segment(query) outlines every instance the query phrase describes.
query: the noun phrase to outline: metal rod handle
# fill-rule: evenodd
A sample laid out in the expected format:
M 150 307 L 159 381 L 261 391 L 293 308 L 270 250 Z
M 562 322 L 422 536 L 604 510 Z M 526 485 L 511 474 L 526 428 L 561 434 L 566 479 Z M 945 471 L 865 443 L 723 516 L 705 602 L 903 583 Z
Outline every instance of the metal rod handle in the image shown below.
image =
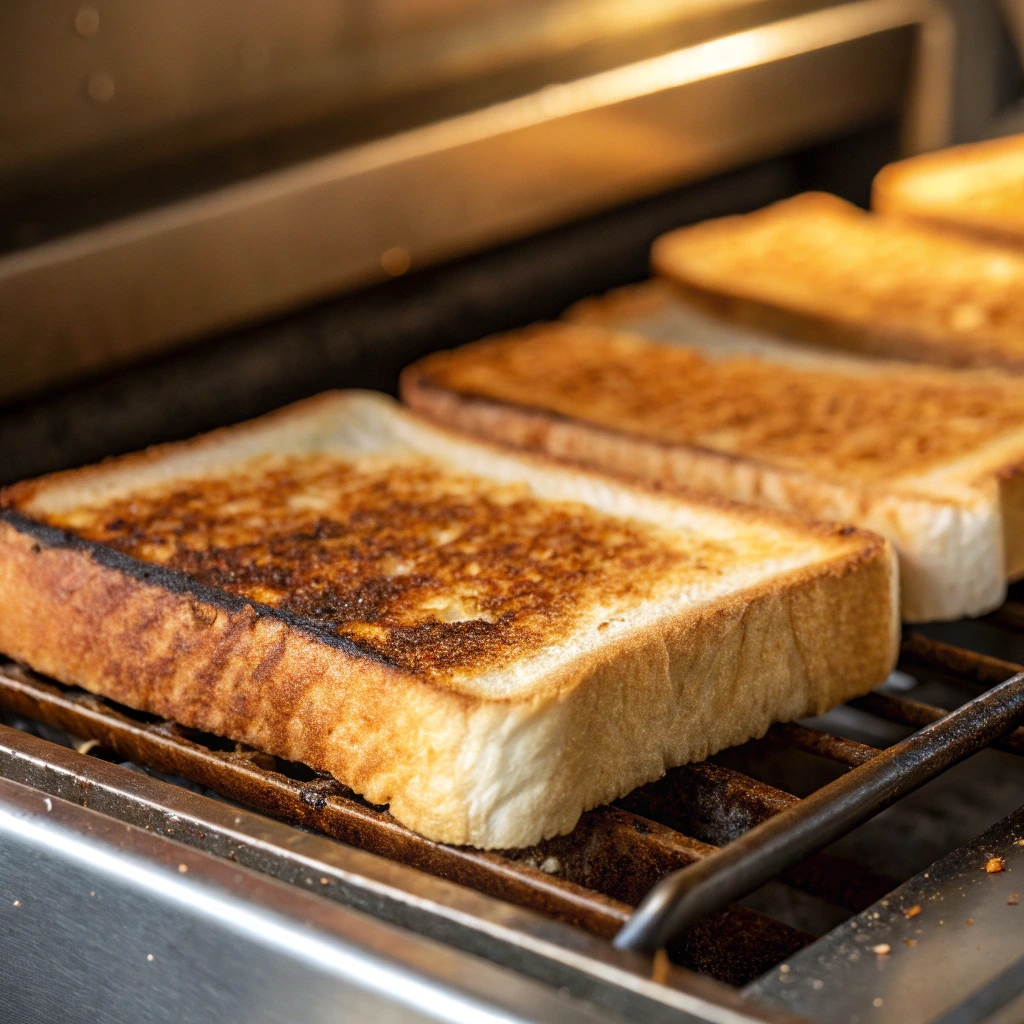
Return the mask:
M 621 950 L 654 953 L 676 935 L 710 913 L 752 891 L 812 852 L 818 851 L 885 808 L 1010 731 L 1024 715 L 1024 672 L 1019 673 L 954 711 L 753 828 L 712 855 L 667 876 L 647 896 L 615 937 L 614 946 Z

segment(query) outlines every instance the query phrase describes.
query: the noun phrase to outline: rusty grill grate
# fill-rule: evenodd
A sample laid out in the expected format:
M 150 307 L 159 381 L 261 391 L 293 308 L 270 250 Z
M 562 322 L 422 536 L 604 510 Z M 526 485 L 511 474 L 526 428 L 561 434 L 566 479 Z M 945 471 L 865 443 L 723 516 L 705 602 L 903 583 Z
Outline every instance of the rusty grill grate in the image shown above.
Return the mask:
M 131 710 L 75 688 L 62 686 L 8 661 L 0 663 L 0 708 L 92 743 L 92 753 L 134 763 L 187 780 L 282 821 L 307 828 L 549 916 L 610 940 L 620 931 L 636 907 L 658 883 L 681 868 L 702 862 L 771 818 L 797 815 L 804 801 L 794 795 L 712 761 L 680 767 L 616 803 L 586 813 L 572 833 L 524 850 L 493 853 L 436 844 L 404 828 L 382 808 L 369 805 L 332 779 L 295 764 Z M 701 918 L 668 946 L 672 960 L 736 986 L 748 983 L 816 937 L 749 908 L 732 903 Z M 921 680 L 949 681 L 975 695 L 1003 683 L 1023 670 L 1021 666 L 909 632 L 902 644 L 899 669 Z M 782 871 L 778 879 L 799 892 L 821 899 L 853 915 L 894 889 L 898 881 L 835 855 L 815 853 Z M 768 743 L 814 755 L 848 770 L 871 764 L 883 749 L 794 723 L 772 727 Z M 944 718 L 947 709 L 878 691 L 850 703 L 853 708 L 898 725 L 920 728 Z M 1018 632 L 1024 628 L 1024 604 L 1011 600 L 985 620 L 998 629 Z M 996 739 L 992 745 L 1015 754 L 1024 753 L 1024 729 L 1018 728 Z

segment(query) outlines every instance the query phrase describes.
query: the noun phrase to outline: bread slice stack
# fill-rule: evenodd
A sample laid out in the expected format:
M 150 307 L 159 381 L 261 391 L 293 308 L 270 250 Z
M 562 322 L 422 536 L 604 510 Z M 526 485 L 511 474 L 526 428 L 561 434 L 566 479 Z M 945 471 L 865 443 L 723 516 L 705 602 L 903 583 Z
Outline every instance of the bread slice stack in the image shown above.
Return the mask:
M 652 265 L 692 304 L 730 322 L 830 348 L 862 354 L 970 368 L 992 367 L 1024 372 L 1024 254 L 900 218 L 871 214 L 828 194 L 806 193 L 745 215 L 720 218 L 670 232 L 657 240 L 652 248 Z
M 1019 379 L 991 371 L 962 371 L 857 357 L 791 343 L 702 314 L 669 283 L 656 281 L 584 303 L 569 313 L 575 321 L 541 325 L 428 357 L 405 371 L 401 392 L 411 406 L 435 421 L 506 444 L 672 488 L 679 486 L 822 519 L 855 524 L 891 539 L 899 554 L 903 618 L 908 621 L 948 620 L 989 611 L 1004 600 L 1007 580 L 1024 574 L 1024 390 Z M 736 288 L 751 286 L 749 276 L 736 275 Z M 723 240 L 720 259 L 736 264 Z
M 873 185 L 872 205 L 878 212 L 968 234 L 977 238 L 1024 248 L 1024 134 L 948 148 L 890 164 L 878 174 Z
M 519 847 L 571 829 L 582 811 L 624 795 L 674 766 L 764 733 L 771 723 L 820 712 L 882 682 L 894 662 L 898 635 L 897 573 L 889 544 L 875 535 L 633 484 L 481 444 L 430 425 L 381 395 L 329 393 L 248 424 L 9 488 L 0 498 L 0 650 L 42 672 L 126 704 L 323 770 L 429 838 L 484 847 Z

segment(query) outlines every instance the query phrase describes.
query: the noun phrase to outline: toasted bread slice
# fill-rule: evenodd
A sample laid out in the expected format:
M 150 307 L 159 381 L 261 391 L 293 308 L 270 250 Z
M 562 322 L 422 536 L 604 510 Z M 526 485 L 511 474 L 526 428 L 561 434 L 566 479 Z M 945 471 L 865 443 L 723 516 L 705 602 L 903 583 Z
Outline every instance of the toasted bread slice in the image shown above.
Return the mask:
M 675 282 L 688 301 L 721 318 L 802 341 L 863 354 L 958 367 L 997 367 L 1024 373 L 1024 254 L 907 221 L 868 213 L 831 195 L 807 193 L 747 215 L 727 217 L 673 231 L 657 239 L 651 251 L 654 270 Z
M 909 621 L 947 620 L 989 611 L 1004 600 L 1007 577 L 1024 573 L 1024 389 L 1017 378 L 988 371 L 967 372 L 843 356 L 728 327 L 679 300 L 669 284 L 656 282 L 586 303 L 570 312 L 587 323 L 542 325 L 425 359 L 404 372 L 402 393 L 411 406 L 439 422 L 523 448 L 663 484 L 681 484 L 734 499 L 862 526 L 890 538 L 900 555 L 903 618 Z M 678 343 L 668 344 L 646 340 L 641 334 Z
M 383 396 L 351 392 L 323 395 L 252 423 L 8 489 L 0 516 L 0 650 L 43 672 L 143 710 L 325 770 L 414 829 L 435 839 L 484 847 L 519 847 L 571 829 L 582 811 L 623 795 L 674 766 L 763 733 L 772 722 L 816 713 L 879 684 L 893 665 L 897 641 L 895 567 L 888 542 L 865 532 L 811 524 L 726 503 L 675 497 L 470 441 L 430 425 Z
M 1024 246 L 1024 134 L 953 147 L 889 164 L 875 178 L 872 193 L 872 207 L 880 213 L 905 217 L 944 228 L 960 231 L 981 239 L 1019 247 Z

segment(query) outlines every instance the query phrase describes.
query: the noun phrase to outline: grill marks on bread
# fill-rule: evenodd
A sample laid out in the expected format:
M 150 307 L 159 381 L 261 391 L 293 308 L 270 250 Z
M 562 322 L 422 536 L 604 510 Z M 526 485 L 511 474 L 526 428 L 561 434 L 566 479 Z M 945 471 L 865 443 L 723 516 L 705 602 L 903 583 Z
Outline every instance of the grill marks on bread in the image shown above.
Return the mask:
M 372 459 L 348 463 L 322 455 L 265 458 L 224 475 L 151 489 L 99 506 L 48 517 L 51 523 L 142 560 L 184 571 L 202 583 L 307 618 L 410 671 L 434 679 L 462 670 L 500 667 L 570 633 L 583 608 L 632 606 L 656 594 L 667 582 L 716 573 L 736 554 L 726 545 L 696 537 L 685 540 L 637 521 L 606 516 L 583 505 L 538 501 L 525 486 L 505 486 L 447 472 L 428 462 Z
M 691 445 L 835 479 L 855 478 L 868 483 L 919 471 L 971 452 L 1005 430 L 1024 427 L 1024 390 L 1017 381 L 994 374 L 962 377 L 921 369 L 873 367 L 871 374 L 789 366 L 746 356 L 713 359 L 697 350 L 579 326 L 553 323 L 425 358 L 417 367 L 426 383 L 469 397 L 483 398 L 547 411 L 665 443 Z

